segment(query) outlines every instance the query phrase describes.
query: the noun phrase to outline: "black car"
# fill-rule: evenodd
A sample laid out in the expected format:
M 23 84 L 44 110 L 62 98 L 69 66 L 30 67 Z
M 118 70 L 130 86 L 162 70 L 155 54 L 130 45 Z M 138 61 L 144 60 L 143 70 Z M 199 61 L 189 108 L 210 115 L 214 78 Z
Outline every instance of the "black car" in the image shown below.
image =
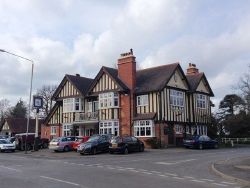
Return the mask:
M 94 135 L 90 137 L 87 142 L 83 143 L 78 146 L 77 151 L 78 152 L 82 155 L 87 154 L 91 154 L 95 155 L 96 153 L 107 152 L 109 151 L 109 141 L 110 137 L 106 135 Z
M 110 142 L 109 151 L 111 154 L 115 152 L 119 153 L 128 154 L 130 152 L 136 151 L 143 152 L 144 150 L 144 143 L 137 138 L 136 137 L 126 136 L 115 136 L 117 137 L 113 137 Z
M 207 136 L 205 135 L 196 135 L 194 136 L 193 136 L 189 138 L 183 140 L 183 145 L 188 148 L 196 148 L 200 149 L 211 148 L 216 148 L 214 149 L 218 148 L 219 144 L 218 146 L 218 141 L 214 140 L 213 140 Z

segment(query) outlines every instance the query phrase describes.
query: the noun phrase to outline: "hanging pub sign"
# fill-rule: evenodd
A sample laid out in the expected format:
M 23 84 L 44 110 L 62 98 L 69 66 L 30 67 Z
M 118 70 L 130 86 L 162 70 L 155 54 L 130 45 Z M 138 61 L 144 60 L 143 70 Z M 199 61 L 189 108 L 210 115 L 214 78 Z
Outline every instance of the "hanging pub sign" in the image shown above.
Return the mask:
M 33 107 L 39 109 L 41 109 L 43 106 L 43 98 L 40 96 L 33 96 Z

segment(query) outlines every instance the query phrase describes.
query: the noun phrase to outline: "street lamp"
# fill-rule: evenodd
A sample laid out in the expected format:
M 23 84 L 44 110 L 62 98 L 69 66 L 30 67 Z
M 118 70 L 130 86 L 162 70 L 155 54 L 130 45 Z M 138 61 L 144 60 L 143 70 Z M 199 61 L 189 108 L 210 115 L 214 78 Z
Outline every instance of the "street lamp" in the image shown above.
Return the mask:
M 28 109 L 28 114 L 27 123 L 26 132 L 25 147 L 25 154 L 27 154 L 27 139 L 28 135 L 29 123 L 30 118 L 31 102 L 32 87 L 33 75 L 34 64 L 33 60 L 31 60 L 27 58 L 21 56 L 7 51 L 2 49 L 0 49 L 0 52 L 6 53 L 10 54 L 19 58 L 21 58 L 28 61 L 32 63 L 31 75 L 30 86 L 29 100 Z M 38 131 L 37 129 L 36 132 Z

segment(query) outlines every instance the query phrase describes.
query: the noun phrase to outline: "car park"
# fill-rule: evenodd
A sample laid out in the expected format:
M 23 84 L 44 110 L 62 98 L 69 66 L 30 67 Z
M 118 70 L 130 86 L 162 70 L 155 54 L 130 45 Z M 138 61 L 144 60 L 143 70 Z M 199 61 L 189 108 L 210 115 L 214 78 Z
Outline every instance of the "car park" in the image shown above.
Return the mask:
M 131 152 L 137 151 L 139 152 L 143 152 L 144 150 L 144 143 L 137 138 L 132 136 L 116 136 L 112 138 L 110 142 L 109 151 L 111 154 L 117 152 L 115 153 L 120 153 L 127 154 Z
M 7 140 L 5 139 L 0 139 L 0 152 L 9 151 L 15 152 L 15 145 Z
M 195 148 L 202 149 L 211 148 L 215 148 L 215 149 L 219 147 L 218 141 L 217 140 L 213 140 L 209 137 L 205 135 L 197 135 L 190 137 L 183 140 L 183 145 L 187 148 Z
M 75 136 L 70 136 L 68 137 L 62 137 L 54 138 L 50 141 L 49 145 L 49 149 L 52 150 L 56 151 L 55 152 L 59 151 L 63 151 L 67 152 L 71 150 L 73 150 L 73 144 L 76 138 Z
M 78 151 L 81 155 L 88 154 L 92 154 L 94 155 L 98 153 L 104 152 L 108 152 L 109 150 L 109 141 L 110 137 L 106 135 L 94 135 L 90 137 L 88 141 L 84 143 L 79 145 L 77 149 L 77 153 Z
M 91 137 L 89 136 L 80 136 L 76 137 L 76 139 L 73 144 L 73 150 L 77 151 L 77 147 L 81 144 L 87 142 L 85 141 L 89 141 L 87 140 Z

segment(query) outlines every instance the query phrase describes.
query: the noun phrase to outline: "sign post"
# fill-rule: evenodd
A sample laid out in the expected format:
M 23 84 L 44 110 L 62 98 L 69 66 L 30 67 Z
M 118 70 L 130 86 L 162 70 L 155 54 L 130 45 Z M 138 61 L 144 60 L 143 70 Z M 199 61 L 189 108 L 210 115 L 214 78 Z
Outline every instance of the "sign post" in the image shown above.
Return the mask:
M 43 106 L 43 98 L 40 96 L 33 96 L 33 106 L 36 110 L 36 120 L 35 135 L 34 147 L 34 151 L 38 151 L 39 149 L 38 145 L 39 143 L 39 137 L 38 133 L 39 129 L 38 123 L 39 124 L 38 118 L 39 112 L 39 108 L 40 110 Z

